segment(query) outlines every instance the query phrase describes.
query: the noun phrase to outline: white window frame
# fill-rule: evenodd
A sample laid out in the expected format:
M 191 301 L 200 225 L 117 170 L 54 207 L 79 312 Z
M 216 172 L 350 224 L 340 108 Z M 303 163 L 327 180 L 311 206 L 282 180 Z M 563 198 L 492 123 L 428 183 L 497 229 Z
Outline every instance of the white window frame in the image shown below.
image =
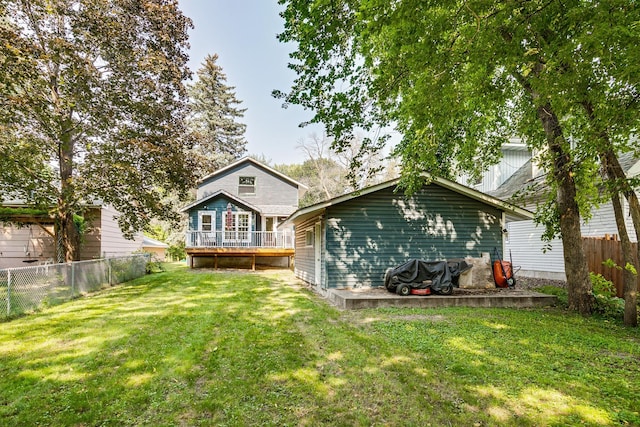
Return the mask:
M 315 238 L 315 232 L 314 227 L 310 227 L 305 229 L 305 247 L 312 247 L 314 246 Z
M 257 180 L 255 176 L 239 176 L 238 179 L 238 195 L 243 196 L 251 195 L 255 195 L 256 193 L 256 186 Z M 243 184 L 240 182 L 244 179 L 250 179 L 254 180 L 252 185 L 247 184 Z M 252 189 L 252 191 L 247 191 L 245 192 L 241 191 L 241 189 Z
M 198 212 L 198 227 L 197 231 L 204 232 L 215 232 L 216 228 L 216 211 L 214 210 L 201 210 L 199 211 Z M 207 216 L 205 215 L 211 216 L 211 230 L 204 230 L 203 227 L 203 216 Z
M 227 216 L 228 212 L 224 211 L 222 215 L 222 223 L 224 224 L 223 231 L 223 241 L 239 241 L 248 242 L 251 240 L 252 222 L 252 216 L 251 212 L 241 211 L 236 211 L 231 213 L 233 217 L 233 225 L 231 230 L 228 230 L 226 226 L 227 220 Z M 247 215 L 247 230 L 240 230 L 239 227 L 240 222 L 238 217 Z M 246 233 L 246 238 L 240 239 L 238 237 L 239 233 Z M 232 236 L 230 239 L 230 233 Z

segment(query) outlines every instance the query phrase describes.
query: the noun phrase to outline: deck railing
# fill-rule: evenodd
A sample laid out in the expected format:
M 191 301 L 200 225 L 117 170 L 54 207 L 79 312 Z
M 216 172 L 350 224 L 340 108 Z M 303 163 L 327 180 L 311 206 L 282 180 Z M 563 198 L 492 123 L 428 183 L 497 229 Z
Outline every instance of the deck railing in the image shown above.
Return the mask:
M 195 231 L 186 231 L 186 248 L 216 247 L 225 248 L 280 248 L 285 249 L 294 248 L 294 235 L 292 231 L 279 231 L 275 232 L 259 231 L 217 231 L 213 232 Z

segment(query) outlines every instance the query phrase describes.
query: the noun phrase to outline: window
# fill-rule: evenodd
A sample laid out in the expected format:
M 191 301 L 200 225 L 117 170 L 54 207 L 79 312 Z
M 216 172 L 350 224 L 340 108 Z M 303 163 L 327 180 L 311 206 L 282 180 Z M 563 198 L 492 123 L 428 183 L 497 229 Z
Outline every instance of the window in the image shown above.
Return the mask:
M 313 228 L 310 228 L 305 231 L 305 246 L 313 246 L 314 242 L 314 232 Z
M 199 231 L 210 232 L 214 230 L 215 226 L 214 219 L 215 211 L 198 211 L 199 221 Z
M 223 216 L 223 220 L 225 224 L 224 240 L 236 240 L 247 241 L 250 239 L 251 223 L 251 215 L 247 212 L 234 212 L 230 214 L 224 211 Z
M 256 178 L 247 176 L 240 176 L 239 179 L 238 195 L 248 195 L 255 194 L 255 184 Z
M 215 245 L 215 211 L 203 210 L 198 212 L 198 222 L 197 227 L 198 233 L 194 234 L 196 239 L 195 244 L 198 246 L 210 246 Z

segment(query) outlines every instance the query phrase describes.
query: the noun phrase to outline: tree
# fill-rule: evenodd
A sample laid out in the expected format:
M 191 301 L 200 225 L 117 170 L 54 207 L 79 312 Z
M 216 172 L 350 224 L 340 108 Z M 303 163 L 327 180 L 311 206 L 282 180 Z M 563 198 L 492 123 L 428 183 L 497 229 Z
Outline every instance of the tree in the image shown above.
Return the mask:
M 198 175 L 201 177 L 242 156 L 246 151 L 247 142 L 244 137 L 246 126 L 236 120 L 243 117 L 245 110 L 235 107 L 242 102 L 237 100 L 233 87 L 225 85 L 226 77 L 221 68 L 217 63 L 218 55 L 214 54 L 206 57 L 201 67 L 197 72 L 198 79 L 189 89 L 191 104 L 192 116 L 190 122 L 191 131 L 196 143 L 192 152 L 199 165 Z
M 365 152 L 361 151 L 361 138 L 356 137 L 349 145 L 343 147 L 339 153 L 331 148 L 331 139 L 313 134 L 305 141 L 301 139 L 297 148 L 305 152 L 306 160 L 300 165 L 277 165 L 276 169 L 306 185 L 308 189 L 300 202 L 300 206 L 307 206 L 386 180 L 395 178 L 393 167 L 385 170 L 377 153 Z M 357 166 L 353 168 L 354 160 Z
M 348 140 L 354 128 L 395 125 L 404 137 L 394 152 L 402 161 L 402 179 L 409 192 L 422 184 L 421 172 L 454 177 L 459 170 L 474 172 L 499 156 L 500 145 L 510 136 L 518 136 L 539 153 L 554 195 L 540 215 L 552 234 L 559 233 L 563 239 L 570 308 L 589 315 L 594 302 L 580 234 L 580 213 L 589 209 L 597 169 L 598 143 L 592 139 L 595 130 L 586 117 L 584 87 L 596 102 L 598 121 L 616 138 L 610 138 L 612 153 L 629 148 L 624 138 L 638 125 L 638 52 L 639 32 L 630 30 L 638 21 L 638 9 L 625 1 L 585 2 L 532 2 L 475 0 L 465 2 L 350 0 L 300 2 L 295 0 L 283 0 L 285 28 L 279 40 L 298 42 L 298 50 L 292 54 L 291 68 L 299 74 L 289 93 L 273 92 L 287 103 L 296 103 L 316 111 L 312 121 L 323 122 L 338 146 Z M 611 125 L 617 115 L 624 117 L 624 128 Z M 611 105 L 603 102 L 614 97 L 625 99 Z M 618 59 L 625 67 L 615 66 Z
M 64 258 L 68 261 L 78 258 L 79 238 L 74 216 L 81 215 L 86 204 L 98 200 L 113 206 L 120 212 L 118 223 L 128 238 L 146 225 L 152 216 L 169 216 L 175 211 L 163 196 L 170 190 L 184 195 L 192 185 L 193 179 L 184 144 L 186 104 L 186 89 L 183 82 L 189 75 L 187 65 L 188 29 L 192 22 L 179 11 L 176 0 L 20 0 L 14 1 L 0 0 L 0 11 L 5 17 L 1 22 L 3 35 L 2 62 L 0 155 L 3 173 L 0 177 L 2 194 L 20 198 L 29 204 L 51 208 L 62 243 Z

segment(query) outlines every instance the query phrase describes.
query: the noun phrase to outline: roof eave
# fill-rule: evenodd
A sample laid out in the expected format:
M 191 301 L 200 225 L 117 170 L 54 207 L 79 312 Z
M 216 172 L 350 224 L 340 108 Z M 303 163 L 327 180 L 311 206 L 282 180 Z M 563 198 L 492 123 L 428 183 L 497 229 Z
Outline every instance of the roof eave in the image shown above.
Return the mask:
M 425 173 L 424 176 L 427 177 L 430 181 L 449 189 L 500 209 L 522 219 L 533 219 L 533 213 L 529 211 L 466 186 L 446 179 L 433 176 Z M 388 187 L 395 186 L 399 183 L 400 179 L 395 179 L 344 195 L 300 209 L 293 213 L 283 224 L 291 223 L 312 217 L 318 215 L 320 211 L 332 206 L 352 199 L 358 197 L 375 192 Z
M 204 182 L 237 166 L 242 163 L 246 162 L 250 162 L 256 165 L 285 180 L 299 188 L 303 189 L 308 190 L 307 186 L 299 182 L 276 170 L 267 165 L 256 160 L 250 157 L 244 157 L 232 163 L 219 169 L 208 175 L 199 180 L 197 183 L 198 186 Z

